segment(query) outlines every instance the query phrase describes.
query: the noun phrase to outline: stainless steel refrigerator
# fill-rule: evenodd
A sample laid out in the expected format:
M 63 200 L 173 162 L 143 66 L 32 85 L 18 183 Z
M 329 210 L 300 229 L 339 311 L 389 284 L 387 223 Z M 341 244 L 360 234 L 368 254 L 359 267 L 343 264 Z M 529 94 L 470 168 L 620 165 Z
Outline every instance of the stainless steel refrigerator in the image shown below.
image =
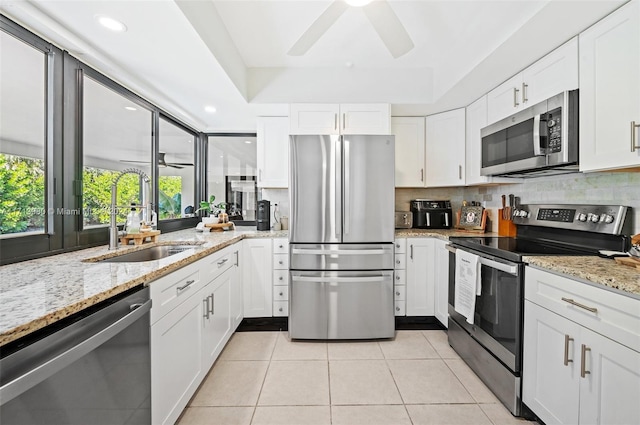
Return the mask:
M 289 337 L 296 339 L 361 339 L 393 337 L 395 332 L 393 287 L 394 275 L 394 136 L 364 135 L 332 136 L 324 135 L 290 136 L 290 230 Z

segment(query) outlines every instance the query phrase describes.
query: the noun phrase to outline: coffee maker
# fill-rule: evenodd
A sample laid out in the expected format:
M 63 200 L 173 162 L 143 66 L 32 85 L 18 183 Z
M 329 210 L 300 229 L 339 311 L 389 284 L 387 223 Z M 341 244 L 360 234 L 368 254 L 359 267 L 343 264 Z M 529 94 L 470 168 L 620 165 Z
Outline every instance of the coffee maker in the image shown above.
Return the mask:
M 449 229 L 452 225 L 452 210 L 450 201 L 446 200 L 433 200 L 418 199 L 410 201 L 410 208 L 413 215 L 413 228 L 438 229 Z
M 257 204 L 257 231 L 266 231 L 270 230 L 270 201 L 266 200 L 260 200 Z

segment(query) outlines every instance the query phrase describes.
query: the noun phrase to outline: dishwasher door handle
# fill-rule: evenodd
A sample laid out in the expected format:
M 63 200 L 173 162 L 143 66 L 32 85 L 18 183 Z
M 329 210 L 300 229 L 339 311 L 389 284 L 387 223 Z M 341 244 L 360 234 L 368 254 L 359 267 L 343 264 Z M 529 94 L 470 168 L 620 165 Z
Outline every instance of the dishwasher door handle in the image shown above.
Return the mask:
M 131 312 L 110 325 L 71 348 L 46 362 L 30 370 L 26 373 L 0 387 L 0 399 L 3 404 L 18 396 L 56 373 L 74 362 L 101 345 L 128 327 L 141 318 L 150 311 L 152 302 L 153 301 L 149 300 L 137 308 L 134 303 L 131 307 Z
M 357 277 L 328 277 L 300 276 L 295 276 L 290 279 L 295 282 L 307 282 L 330 283 L 352 283 L 375 282 L 381 282 L 391 278 L 387 276 L 379 276 Z

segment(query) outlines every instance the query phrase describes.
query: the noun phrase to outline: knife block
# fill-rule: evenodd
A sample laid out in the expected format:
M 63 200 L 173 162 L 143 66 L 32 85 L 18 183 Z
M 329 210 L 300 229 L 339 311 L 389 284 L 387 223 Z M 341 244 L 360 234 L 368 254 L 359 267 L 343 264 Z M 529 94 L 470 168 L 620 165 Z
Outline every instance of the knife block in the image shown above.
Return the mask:
M 516 236 L 516 227 L 514 223 L 513 223 L 511 219 L 503 219 L 503 209 L 498 209 L 498 236 L 509 236 L 511 237 Z

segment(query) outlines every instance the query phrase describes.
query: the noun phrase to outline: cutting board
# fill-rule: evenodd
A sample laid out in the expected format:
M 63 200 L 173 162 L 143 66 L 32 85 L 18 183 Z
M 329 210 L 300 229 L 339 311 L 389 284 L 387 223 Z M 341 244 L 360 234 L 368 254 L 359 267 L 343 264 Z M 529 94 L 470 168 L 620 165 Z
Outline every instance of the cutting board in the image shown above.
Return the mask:
M 623 265 L 632 267 L 636 267 L 639 271 L 640 269 L 640 259 L 638 259 L 631 257 L 616 257 L 615 259 L 616 263 Z
M 205 226 L 211 229 L 209 230 L 213 232 L 218 231 L 223 231 L 224 229 L 229 227 L 233 225 L 233 223 L 229 222 L 225 223 L 206 223 Z

